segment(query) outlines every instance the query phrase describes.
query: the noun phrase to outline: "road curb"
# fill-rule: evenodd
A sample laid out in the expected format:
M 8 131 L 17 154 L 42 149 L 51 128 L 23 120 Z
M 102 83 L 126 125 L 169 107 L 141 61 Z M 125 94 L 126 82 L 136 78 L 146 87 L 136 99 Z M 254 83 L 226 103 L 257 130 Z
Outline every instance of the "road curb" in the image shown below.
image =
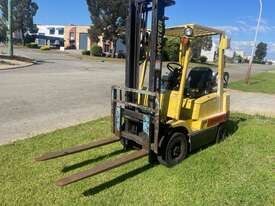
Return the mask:
M 12 60 L 19 61 L 24 63 L 26 64 L 15 66 L 7 66 L 6 68 L 0 69 L 0 71 L 2 71 L 18 69 L 24 68 L 32 66 L 37 63 L 35 60 L 25 57 L 20 56 L 16 56 L 10 57 L 6 55 L 0 55 L 0 59 L 1 58 L 5 60 Z
M 37 63 L 34 62 L 32 63 L 27 64 L 14 67 L 9 67 L 1 69 L 0 70 L 1 71 L 13 70 L 20 69 L 32 66 Z

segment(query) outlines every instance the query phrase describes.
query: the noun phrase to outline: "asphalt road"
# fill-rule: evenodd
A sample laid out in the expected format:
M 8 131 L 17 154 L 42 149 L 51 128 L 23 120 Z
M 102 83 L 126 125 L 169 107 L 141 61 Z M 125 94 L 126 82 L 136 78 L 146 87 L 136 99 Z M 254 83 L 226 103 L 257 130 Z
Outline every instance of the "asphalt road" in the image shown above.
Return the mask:
M 101 62 L 80 60 L 76 57 L 71 56 L 60 52 L 42 52 L 34 50 L 24 49 L 17 49 L 15 54 L 33 58 L 40 63 L 31 67 L 14 70 L 0 71 L 0 144 L 46 132 L 105 116 L 110 115 L 110 89 L 112 85 L 122 85 L 124 81 L 124 64 L 120 62 Z M 244 77 L 247 65 L 237 65 L 229 69 L 233 79 L 240 79 Z M 268 66 L 256 66 L 257 73 L 272 69 Z

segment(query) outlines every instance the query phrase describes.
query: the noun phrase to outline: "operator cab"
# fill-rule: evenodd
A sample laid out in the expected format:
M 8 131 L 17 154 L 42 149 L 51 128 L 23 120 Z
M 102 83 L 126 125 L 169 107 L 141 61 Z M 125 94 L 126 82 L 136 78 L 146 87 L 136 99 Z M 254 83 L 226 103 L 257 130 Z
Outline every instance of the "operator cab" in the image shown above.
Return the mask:
M 207 67 L 195 67 L 190 70 L 186 80 L 185 93 L 185 97 L 190 97 L 188 98 L 196 99 L 208 94 L 209 94 L 215 91 L 217 75 L 211 68 Z M 162 78 L 162 92 L 164 93 L 167 91 L 178 90 L 179 88 L 180 83 L 182 74 L 183 66 L 178 63 L 170 63 L 167 65 L 167 69 L 169 70 L 168 74 L 164 75 Z

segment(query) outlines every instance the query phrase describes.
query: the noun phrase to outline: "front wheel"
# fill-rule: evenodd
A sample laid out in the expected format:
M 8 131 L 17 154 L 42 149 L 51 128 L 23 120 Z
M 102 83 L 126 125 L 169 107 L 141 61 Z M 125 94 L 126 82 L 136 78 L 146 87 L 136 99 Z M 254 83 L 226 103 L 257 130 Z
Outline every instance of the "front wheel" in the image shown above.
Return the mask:
M 161 148 L 161 154 L 159 157 L 159 162 L 169 167 L 175 166 L 175 165 L 179 163 L 186 158 L 187 154 L 188 147 L 187 140 L 185 134 L 177 132 L 173 134 L 172 134 L 170 138 L 165 142 L 164 143 Z

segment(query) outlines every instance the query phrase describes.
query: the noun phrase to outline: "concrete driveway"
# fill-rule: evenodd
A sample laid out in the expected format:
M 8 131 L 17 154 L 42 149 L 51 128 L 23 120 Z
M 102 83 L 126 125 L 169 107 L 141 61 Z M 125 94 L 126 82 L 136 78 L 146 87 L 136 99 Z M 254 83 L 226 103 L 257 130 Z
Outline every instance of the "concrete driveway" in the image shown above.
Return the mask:
M 259 93 L 246 92 L 230 90 L 231 98 L 231 107 L 232 111 L 241 113 L 245 113 L 255 115 L 263 115 L 267 117 L 275 117 L 275 95 L 274 95 Z
M 42 52 L 34 50 L 24 49 L 17 49 L 16 54 L 36 59 L 40 63 L 31 67 L 16 70 L 0 71 L 0 144 L 9 142 L 13 140 L 27 137 L 61 128 L 102 117 L 110 114 L 110 89 L 112 85 L 122 85 L 124 81 L 124 64 L 121 62 L 115 62 L 85 61 L 63 53 L 57 52 Z M 230 70 L 231 76 L 235 79 L 243 78 L 245 74 L 246 65 L 237 65 L 237 68 L 231 67 Z M 270 66 L 257 66 L 256 70 L 259 72 L 270 70 Z

